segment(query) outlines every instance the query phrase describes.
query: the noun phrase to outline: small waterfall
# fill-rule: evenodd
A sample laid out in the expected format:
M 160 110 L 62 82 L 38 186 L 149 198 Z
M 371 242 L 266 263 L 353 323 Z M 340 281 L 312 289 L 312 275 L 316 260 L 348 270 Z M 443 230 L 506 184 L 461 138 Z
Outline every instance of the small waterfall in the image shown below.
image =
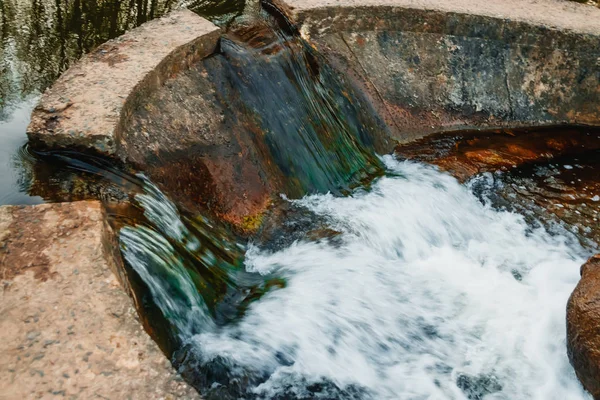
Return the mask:
M 236 29 L 231 37 L 222 39 L 221 54 L 207 63 L 217 78 L 221 76 L 227 84 L 220 86 L 221 94 L 239 121 L 251 118 L 260 125 L 260 133 L 253 134 L 257 147 L 264 150 L 263 159 L 272 159 L 286 180 L 287 195 L 299 197 L 307 193 L 348 193 L 353 188 L 382 173 L 382 164 L 375 155 L 370 130 L 377 126 L 376 118 L 361 108 L 360 102 L 333 71 L 305 41 L 279 32 L 266 23 Z M 243 267 L 244 248 L 233 241 L 202 217 L 192 219 L 182 216 L 175 205 L 152 183 L 142 177 L 143 192 L 135 195 L 134 203 L 143 210 L 146 223 L 140 227 L 125 226 L 120 233 L 122 250 L 126 260 L 141 277 L 178 340 L 186 340 L 199 333 L 213 331 L 215 327 L 237 318 L 252 298 L 257 298 L 273 284 L 281 286 L 283 282 L 265 279 L 258 274 L 247 273 Z
M 25 147 L 23 152 L 39 180 L 32 183 L 41 186 L 30 188 L 48 198 L 69 193 L 69 201 L 95 197 L 101 199 L 107 208 L 112 225 L 118 232 L 122 254 L 127 265 L 127 275 L 138 299 L 143 319 L 163 348 L 169 353 L 180 347 L 182 341 L 198 333 L 209 331 L 241 316 L 250 302 L 259 298 L 272 286 L 283 286 L 282 281 L 247 272 L 243 266 L 245 247 L 223 226 L 202 215 L 193 216 L 180 210 L 163 192 L 144 175 L 114 166 L 113 162 L 91 156 L 85 156 L 75 152 L 31 152 Z M 46 177 L 44 187 L 39 179 L 43 171 Z
M 568 238 L 528 226 L 523 217 L 513 213 L 497 211 L 481 203 L 471 191 L 451 177 L 421 163 L 401 162 L 386 156 L 387 175 L 374 182 L 370 190 L 358 190 L 348 197 L 317 194 L 293 202 L 328 220 L 330 228 L 342 233 L 335 240 L 301 241 L 274 253 L 260 248 L 249 248 L 245 264 L 248 271 L 277 275 L 286 280 L 287 287 L 272 291 L 253 304 L 237 323 L 194 336 L 188 343 L 187 367 L 200 376 L 194 381 L 206 399 L 445 399 L 544 400 L 587 399 L 569 364 L 565 349 L 565 303 L 579 278 L 579 267 L 588 255 Z
M 245 247 L 233 240 L 232 236 L 203 216 L 190 217 L 182 214 L 174 204 L 151 182 L 141 175 L 143 183 L 143 192 L 135 195 L 134 203 L 144 211 L 145 223 L 125 226 L 121 229 L 119 235 L 123 256 L 147 286 L 152 296 L 152 300 L 160 310 L 165 320 L 170 324 L 173 340 L 180 341 L 202 332 L 213 331 L 216 327 L 240 317 L 250 302 L 260 297 L 274 281 L 270 277 L 265 278 L 259 274 L 247 272 L 243 266 Z
M 238 25 L 222 40 L 220 53 L 204 61 L 229 118 L 248 131 L 274 179 L 282 181 L 284 200 L 305 211 L 304 217 L 322 221 L 335 237 L 302 238 L 276 251 L 254 243 L 240 243 L 227 229 L 206 216 L 186 214 L 144 175 L 121 171 L 108 163 L 67 153 L 47 155 L 73 173 L 87 176 L 93 192 L 105 201 L 119 234 L 121 248 L 135 290 L 156 337 L 166 335 L 175 366 L 208 399 L 418 399 L 555 400 L 588 398 L 578 383 L 565 354 L 564 304 L 579 277 L 579 266 L 588 254 L 570 238 L 528 225 L 519 214 L 495 210 L 454 179 L 427 165 L 376 156 L 374 139 L 384 126 L 360 95 L 305 41 L 276 30 L 268 17 L 251 26 Z M 73 182 L 62 175 L 61 184 Z
M 385 127 L 364 99 L 359 96 L 342 77 L 327 64 L 317 51 L 299 37 L 288 35 L 275 27 L 269 16 L 265 16 L 264 20 L 235 28 L 221 40 L 220 53 L 204 61 L 222 102 L 233 113 L 229 117 L 250 130 L 263 159 L 272 160 L 277 173 L 283 176 L 287 195 L 298 197 L 308 193 L 348 193 L 350 189 L 366 182 L 374 176 L 381 174 L 382 166 L 374 154 L 373 139 Z

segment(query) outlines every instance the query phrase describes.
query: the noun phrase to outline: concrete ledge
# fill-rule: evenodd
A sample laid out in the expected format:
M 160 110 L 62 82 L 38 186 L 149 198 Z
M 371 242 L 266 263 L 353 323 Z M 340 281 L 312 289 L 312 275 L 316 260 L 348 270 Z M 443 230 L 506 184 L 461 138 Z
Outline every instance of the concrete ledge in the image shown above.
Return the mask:
M 21 207 L 0 207 L 0 275 L 2 282 L 0 295 L 0 399 L 63 398 L 157 399 L 162 398 L 198 398 L 197 393 L 178 378 L 167 359 L 141 326 L 131 300 L 119 282 L 121 261 L 113 231 L 107 224 L 104 209 L 98 201 L 81 202 Z
M 553 0 L 499 0 L 491 2 L 466 0 L 273 0 L 274 5 L 284 13 L 305 37 L 316 43 L 332 64 L 342 70 L 366 92 L 394 132 L 393 139 L 406 143 L 434 132 L 459 129 L 530 126 L 570 123 L 600 125 L 600 9 L 570 2 Z
M 61 76 L 55 84 L 45 92 L 33 113 L 27 132 L 32 145 L 38 147 L 91 149 L 102 154 L 113 156 L 118 154 L 122 133 L 139 101 L 180 70 L 185 70 L 193 63 L 211 54 L 218 43 L 220 31 L 215 25 L 187 10 L 181 10 L 145 24 L 121 36 L 102 45 L 82 59 Z

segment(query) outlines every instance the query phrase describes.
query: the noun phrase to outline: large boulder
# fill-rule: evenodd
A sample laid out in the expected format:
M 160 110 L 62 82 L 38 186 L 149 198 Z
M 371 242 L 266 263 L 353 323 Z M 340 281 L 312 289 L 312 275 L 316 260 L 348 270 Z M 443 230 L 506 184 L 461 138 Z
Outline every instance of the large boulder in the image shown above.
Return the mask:
M 568 355 L 579 379 L 583 385 L 596 399 L 600 399 L 600 253 L 589 259 L 581 268 L 581 280 L 572 294 L 567 305 L 567 341 Z

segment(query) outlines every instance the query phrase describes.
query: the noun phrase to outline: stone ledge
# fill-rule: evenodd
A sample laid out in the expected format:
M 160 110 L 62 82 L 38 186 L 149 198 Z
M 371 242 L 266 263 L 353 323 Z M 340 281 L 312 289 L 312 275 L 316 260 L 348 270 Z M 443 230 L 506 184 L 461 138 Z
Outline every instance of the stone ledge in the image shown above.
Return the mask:
M 568 124 L 600 125 L 600 9 L 579 4 L 554 0 L 499 0 L 492 2 L 468 0 L 277 0 L 271 1 L 304 36 L 315 43 L 331 64 L 342 70 L 370 99 L 391 129 L 391 140 L 406 143 L 440 131 Z
M 122 268 L 114 233 L 107 223 L 104 209 L 98 201 L 79 202 L 21 207 L 10 206 L 0 207 L 0 274 L 2 281 L 0 294 L 0 398 L 23 399 L 59 397 L 70 398 L 149 399 L 168 398 L 199 398 L 198 394 L 176 375 L 168 360 L 142 328 L 131 300 L 121 286 L 117 277 Z
M 326 19 L 321 22 L 322 27 L 329 25 L 336 19 L 343 19 L 345 14 L 351 10 L 364 10 L 370 12 L 380 9 L 397 14 L 403 11 L 418 10 L 440 12 L 450 14 L 461 14 L 486 17 L 510 21 L 521 22 L 531 25 L 543 26 L 547 28 L 574 32 L 580 34 L 600 35 L 600 9 L 561 0 L 506 0 L 492 1 L 466 0 L 272 0 L 273 4 L 286 13 L 292 22 L 302 25 L 306 23 L 317 23 L 319 19 Z M 430 26 L 429 29 L 436 29 L 445 28 L 441 26 Z M 323 18 L 327 13 L 331 18 Z M 361 23 L 355 17 L 355 23 Z M 364 16 L 371 16 L 365 12 Z
M 151 21 L 121 36 L 102 45 L 84 57 L 61 76 L 55 84 L 45 92 L 33 113 L 27 132 L 32 145 L 37 147 L 90 149 L 104 155 L 121 155 L 119 151 L 122 132 L 140 100 L 180 70 L 185 70 L 193 63 L 213 53 L 219 39 L 220 29 L 208 21 L 187 10 L 179 10 L 159 19 Z

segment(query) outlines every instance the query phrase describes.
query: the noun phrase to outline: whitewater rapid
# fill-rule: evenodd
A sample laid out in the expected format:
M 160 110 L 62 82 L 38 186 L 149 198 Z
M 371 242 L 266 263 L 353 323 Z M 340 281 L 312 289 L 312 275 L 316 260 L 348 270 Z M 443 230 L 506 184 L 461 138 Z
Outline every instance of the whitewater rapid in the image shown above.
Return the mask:
M 351 196 L 313 195 L 294 202 L 327 219 L 330 228 L 342 233 L 333 241 L 297 242 L 285 250 L 270 253 L 255 246 L 247 250 L 246 268 L 250 271 L 281 276 L 288 282 L 285 288 L 273 290 L 252 304 L 241 321 L 193 336 L 189 341 L 199 351 L 204 364 L 216 358 L 225 359 L 232 371 L 254 371 L 263 377 L 251 392 L 260 398 L 478 399 L 495 400 L 537 399 L 542 400 L 588 399 L 569 364 L 565 344 L 565 308 L 569 295 L 579 280 L 579 268 L 587 255 L 572 239 L 529 227 L 518 214 L 494 210 L 477 199 L 468 187 L 431 167 L 386 156 L 387 175 L 376 181 L 368 190 L 357 191 Z

